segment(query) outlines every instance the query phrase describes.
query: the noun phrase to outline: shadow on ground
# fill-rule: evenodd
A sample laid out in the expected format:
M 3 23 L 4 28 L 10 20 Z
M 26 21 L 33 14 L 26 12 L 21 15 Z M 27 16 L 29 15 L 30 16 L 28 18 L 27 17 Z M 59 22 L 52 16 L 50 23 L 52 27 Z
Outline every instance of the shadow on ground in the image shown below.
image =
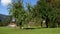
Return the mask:
M 36 27 L 38 28 L 24 28 L 22 29 L 31 30 L 38 29 L 42 29 L 43 28 L 43 29 L 47 27 Z
M 23 29 L 30 30 L 39 29 L 41 28 L 25 28 Z
M 37 28 L 23 28 L 27 30 L 31 29 L 32 30 Z

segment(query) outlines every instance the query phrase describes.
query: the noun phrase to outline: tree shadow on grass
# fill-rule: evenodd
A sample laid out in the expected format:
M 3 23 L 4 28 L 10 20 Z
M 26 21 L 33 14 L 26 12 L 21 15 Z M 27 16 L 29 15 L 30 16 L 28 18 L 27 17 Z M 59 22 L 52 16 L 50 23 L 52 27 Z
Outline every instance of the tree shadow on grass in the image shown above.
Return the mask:
M 30 28 L 26 27 L 27 28 L 23 28 L 23 30 L 32 30 L 39 29 L 43 29 L 47 27 L 37 27 L 33 28 L 35 27 Z
M 42 28 L 22 28 L 28 30 L 40 29 Z
M 32 30 L 37 28 L 25 28 L 23 29 L 30 30 L 31 29 Z

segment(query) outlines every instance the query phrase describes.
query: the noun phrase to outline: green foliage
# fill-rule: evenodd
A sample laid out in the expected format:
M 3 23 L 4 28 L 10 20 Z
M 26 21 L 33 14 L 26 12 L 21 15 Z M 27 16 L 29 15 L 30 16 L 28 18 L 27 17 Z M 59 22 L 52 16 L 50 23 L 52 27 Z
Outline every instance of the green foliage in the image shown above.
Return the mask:
M 45 0 L 39 0 L 37 3 L 36 7 L 37 13 L 37 14 L 42 16 L 39 16 L 44 18 L 42 19 L 47 19 L 47 23 L 46 24 L 50 23 L 49 22 L 53 24 L 54 24 L 57 16 L 56 9 L 57 8 L 53 5 L 55 4 L 54 2 L 56 1 L 51 0 L 50 1 L 50 2 L 49 2 Z M 51 3 L 53 1 L 53 4 Z M 49 20 L 48 21 L 48 19 L 49 19 Z M 52 26 L 53 26 L 53 25 L 52 24 Z
M 16 18 L 16 21 L 17 23 L 20 22 L 23 17 L 25 12 L 24 9 L 23 5 L 21 0 L 17 0 L 17 2 L 13 2 L 12 6 L 11 7 L 13 8 L 10 9 L 10 13 L 12 17 L 12 18 Z
M 58 19 L 57 18 L 59 18 L 57 16 L 59 16 L 59 14 L 58 14 L 60 9 L 59 6 L 60 6 L 60 3 L 57 0 L 38 0 L 37 3 L 35 6 L 32 6 L 29 3 L 27 3 L 27 10 L 24 9 L 24 7 L 23 7 L 23 2 L 22 2 L 23 0 L 18 0 L 18 2 L 13 2 L 13 3 L 10 9 L 10 14 L 13 18 L 16 18 L 16 23 L 18 23 L 21 22 L 21 19 L 23 23 L 29 23 L 30 21 L 33 21 L 33 22 L 38 23 L 38 24 L 42 22 L 42 20 L 45 20 L 46 21 L 46 27 L 50 26 L 49 27 L 55 27 L 56 25 L 55 24 L 57 23 Z M 59 9 L 59 10 L 58 9 Z M 57 12 L 58 11 L 58 12 Z

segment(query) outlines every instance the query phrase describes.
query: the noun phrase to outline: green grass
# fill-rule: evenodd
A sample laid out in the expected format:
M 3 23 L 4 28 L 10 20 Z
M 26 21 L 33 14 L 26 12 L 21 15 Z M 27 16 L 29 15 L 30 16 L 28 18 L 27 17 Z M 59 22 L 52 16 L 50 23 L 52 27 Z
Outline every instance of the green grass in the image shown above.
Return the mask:
M 34 29 L 30 30 L 32 29 L 28 29 L 26 30 L 27 29 L 22 29 L 22 30 L 18 28 L 12 28 L 4 27 L 0 27 L 0 34 L 60 34 L 60 28 L 46 28 Z

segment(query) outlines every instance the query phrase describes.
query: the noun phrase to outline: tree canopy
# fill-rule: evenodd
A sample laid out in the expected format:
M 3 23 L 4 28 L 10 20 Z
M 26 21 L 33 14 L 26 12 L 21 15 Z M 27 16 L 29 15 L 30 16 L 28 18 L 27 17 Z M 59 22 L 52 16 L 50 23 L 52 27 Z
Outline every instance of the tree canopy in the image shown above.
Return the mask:
M 25 9 L 22 1 L 24 0 L 16 0 L 19 2 L 13 2 L 12 6 L 9 6 L 13 8 L 10 8 L 10 13 L 13 18 L 16 18 L 16 23 L 20 22 L 22 19 L 23 21 L 22 22 L 28 22 L 32 20 L 35 22 L 38 21 L 36 22 L 40 22 L 42 19 L 45 20 L 46 25 L 47 29 L 49 27 L 55 27 L 55 23 L 56 24 L 58 20 L 56 19 L 59 17 L 56 17 L 60 15 L 59 13 L 60 7 L 59 8 L 60 4 L 59 0 L 38 0 L 36 5 L 33 6 L 28 3 L 27 4 L 27 9 Z

